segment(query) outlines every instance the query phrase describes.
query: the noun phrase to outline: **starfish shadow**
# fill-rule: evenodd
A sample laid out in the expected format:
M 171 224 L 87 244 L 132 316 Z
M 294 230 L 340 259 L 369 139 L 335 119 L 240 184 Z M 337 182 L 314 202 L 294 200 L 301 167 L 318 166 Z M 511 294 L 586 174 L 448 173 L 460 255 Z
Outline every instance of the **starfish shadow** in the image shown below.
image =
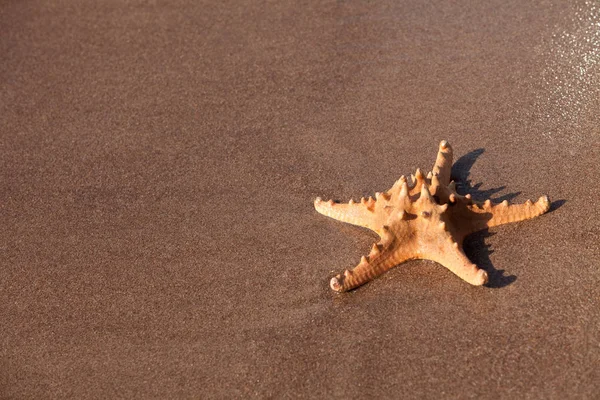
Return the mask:
M 473 184 L 469 179 L 470 171 L 479 156 L 484 153 L 485 149 L 479 148 L 468 153 L 460 157 L 452 166 L 451 175 L 456 182 L 457 192 L 462 195 L 469 194 L 477 201 L 483 201 L 489 198 L 494 203 L 499 203 L 505 200 L 510 202 L 522 192 L 515 192 L 506 194 L 493 198 L 491 197 L 504 190 L 506 186 L 484 190 L 480 190 L 482 183 Z M 486 286 L 493 288 L 501 288 L 511 284 L 518 278 L 513 275 L 504 275 L 505 270 L 499 270 L 494 267 L 489 256 L 493 252 L 485 242 L 485 239 L 495 234 L 486 229 L 475 233 L 466 238 L 463 246 L 466 254 L 474 263 L 488 272 L 489 277 L 489 281 Z M 548 213 L 555 211 L 563 205 L 567 200 L 562 199 L 552 202 Z
M 520 192 L 515 192 L 502 195 L 492 199 L 492 197 L 507 188 L 504 186 L 482 190 L 481 191 L 482 182 L 474 184 L 469 178 L 470 171 L 479 156 L 484 153 L 485 149 L 479 148 L 468 153 L 462 156 L 453 164 L 451 172 L 452 178 L 456 181 L 457 192 L 462 195 L 469 194 L 477 201 L 483 201 L 490 198 L 495 203 L 499 203 L 505 200 L 510 201 L 522 193 Z
M 458 158 L 452 167 L 451 174 L 456 183 L 457 192 L 462 195 L 469 194 L 477 201 L 483 201 L 489 198 L 495 203 L 499 203 L 505 200 L 510 201 L 519 195 L 520 191 L 506 194 L 491 198 L 506 189 L 506 186 L 481 190 L 482 183 L 473 184 L 469 177 L 471 169 L 479 157 L 484 153 L 485 149 L 481 148 L 472 151 Z M 471 261 L 481 268 L 488 272 L 489 280 L 486 286 L 493 288 L 501 288 L 507 286 L 516 281 L 517 277 L 513 275 L 504 275 L 504 270 L 495 269 L 489 257 L 493 252 L 485 242 L 485 239 L 495 234 L 486 229 L 475 233 L 466 238 L 463 246 L 465 252 Z
M 550 203 L 550 208 L 547 213 L 552 213 L 566 203 L 567 200 L 565 199 L 560 199 Z
M 495 269 L 491 261 L 489 255 L 493 253 L 489 245 L 485 243 L 485 239 L 494 235 L 495 233 L 490 232 L 486 229 L 468 236 L 463 245 L 463 248 L 469 259 L 473 262 L 480 268 L 484 269 L 488 274 L 489 280 L 486 286 L 492 288 L 501 288 L 507 286 L 516 281 L 517 277 L 514 275 L 504 275 L 504 270 Z

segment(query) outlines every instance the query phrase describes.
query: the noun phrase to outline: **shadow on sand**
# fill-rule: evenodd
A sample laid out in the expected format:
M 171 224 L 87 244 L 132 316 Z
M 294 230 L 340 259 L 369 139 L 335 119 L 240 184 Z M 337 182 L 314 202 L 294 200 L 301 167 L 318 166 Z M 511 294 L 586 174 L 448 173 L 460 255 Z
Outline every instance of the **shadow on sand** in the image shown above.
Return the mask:
M 456 183 L 457 192 L 462 195 L 471 194 L 474 201 L 483 201 L 489 198 L 494 203 L 499 203 L 505 200 L 510 202 L 522 192 L 515 192 L 506 194 L 496 197 L 492 197 L 506 188 L 505 186 L 484 190 L 480 190 L 482 183 L 473 184 L 468 178 L 470 174 L 471 169 L 479 156 L 485 152 L 484 148 L 479 148 L 468 153 L 462 156 L 453 164 L 451 174 Z M 489 278 L 488 287 L 495 288 L 501 288 L 511 284 L 518 278 L 513 275 L 504 275 L 505 270 L 499 270 L 494 267 L 489 257 L 493 252 L 485 242 L 485 239 L 495 234 L 486 229 L 475 233 L 466 238 L 463 245 L 465 252 L 471 261 L 481 268 L 488 272 Z M 567 200 L 558 200 L 551 203 L 549 213 L 554 211 L 561 207 Z

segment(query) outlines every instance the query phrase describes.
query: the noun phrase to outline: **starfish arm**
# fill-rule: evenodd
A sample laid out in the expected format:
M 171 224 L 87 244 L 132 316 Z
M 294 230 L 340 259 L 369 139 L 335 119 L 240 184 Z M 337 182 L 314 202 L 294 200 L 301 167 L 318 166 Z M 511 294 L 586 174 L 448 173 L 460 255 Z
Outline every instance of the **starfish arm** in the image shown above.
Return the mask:
M 341 274 L 339 274 L 331 279 L 330 286 L 334 291 L 341 292 L 349 291 L 370 281 L 379 276 L 401 262 L 389 252 L 385 252 L 386 254 L 375 258 L 371 257 L 362 257 L 361 261 L 353 270 L 346 270 Z
M 368 257 L 363 256 L 360 263 L 353 270 L 346 270 L 341 274 L 339 274 L 331 279 L 330 286 L 334 291 L 343 292 L 353 289 L 379 276 L 396 265 L 407 259 L 395 251 L 394 241 L 387 227 L 382 228 L 382 241 L 373 245 L 370 253 Z
M 550 202 L 547 196 L 542 196 L 535 202 L 528 201 L 522 204 L 509 205 L 507 201 L 494 205 L 488 200 L 482 204 L 472 204 L 467 207 L 471 214 L 471 232 L 504 224 L 530 219 L 546 213 L 550 207 Z
M 452 164 L 453 160 L 453 155 L 452 148 L 449 143 L 444 139 L 440 144 L 438 154 L 432 171 L 433 175 L 437 175 L 441 185 L 446 186 L 450 183 L 451 171 Z
M 375 211 L 376 201 L 370 197 L 368 200 L 362 199 L 361 203 L 356 203 L 352 200 L 348 203 L 336 203 L 331 200 L 325 202 L 318 197 L 314 203 L 316 211 L 324 215 L 340 221 L 368 228 L 377 232 L 381 229 L 382 223 L 379 222 L 379 216 Z
M 480 269 L 468 259 L 458 244 L 448 237 L 443 244 L 439 245 L 434 249 L 425 252 L 423 258 L 432 260 L 442 265 L 459 277 L 465 281 L 473 285 L 478 286 L 484 285 L 488 280 L 488 276 L 485 270 Z

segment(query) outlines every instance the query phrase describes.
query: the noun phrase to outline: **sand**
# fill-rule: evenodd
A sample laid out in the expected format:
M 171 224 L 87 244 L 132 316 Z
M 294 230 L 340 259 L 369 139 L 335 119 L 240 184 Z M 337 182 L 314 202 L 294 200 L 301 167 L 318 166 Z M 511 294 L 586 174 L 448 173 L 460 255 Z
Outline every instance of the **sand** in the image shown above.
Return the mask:
M 0 6 L 0 399 L 43 398 L 595 398 L 600 392 L 600 240 L 597 166 L 600 159 L 600 12 L 596 2 L 499 1 L 429 4 L 420 1 L 338 2 L 55 1 L 4 1 Z M 371 232 L 319 216 L 311 205 L 316 196 L 347 201 L 387 189 L 400 175 L 431 168 L 441 139 L 449 140 L 459 161 L 454 171 L 464 194 L 520 202 L 547 194 L 553 202 L 552 211 L 542 217 L 477 234 L 465 245 L 468 256 L 491 274 L 488 287 L 471 287 L 438 264 L 426 261 L 406 262 L 352 293 L 336 294 L 327 285 L 332 275 L 355 265 L 376 239 Z

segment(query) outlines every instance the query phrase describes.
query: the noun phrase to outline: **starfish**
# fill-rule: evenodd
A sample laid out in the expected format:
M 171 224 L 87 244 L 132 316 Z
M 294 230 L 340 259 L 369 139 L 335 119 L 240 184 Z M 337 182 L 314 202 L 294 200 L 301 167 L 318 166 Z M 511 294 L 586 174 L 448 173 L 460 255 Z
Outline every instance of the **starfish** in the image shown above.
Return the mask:
M 505 200 L 499 204 L 493 204 L 489 199 L 482 202 L 474 202 L 470 195 L 459 195 L 451 178 L 451 171 L 453 152 L 449 143 L 445 140 L 440 143 L 437 158 L 432 171 L 425 175 L 417 168 L 410 185 L 404 175 L 386 192 L 375 194 L 375 198 L 362 199 L 357 203 L 352 200 L 345 204 L 315 199 L 314 206 L 318 212 L 334 219 L 370 229 L 378 234 L 381 240 L 373 245 L 368 256 L 363 256 L 359 264 L 352 270 L 347 270 L 331 279 L 330 286 L 334 291 L 342 292 L 353 289 L 377 277 L 391 268 L 407 260 L 418 259 L 432 260 L 444 266 L 468 283 L 479 286 L 488 282 L 488 274 L 468 260 L 462 249 L 464 238 L 477 231 L 504 224 L 532 218 L 543 214 L 550 209 L 548 196 L 542 196 L 535 202 L 528 200 L 523 204 L 511 205 Z

